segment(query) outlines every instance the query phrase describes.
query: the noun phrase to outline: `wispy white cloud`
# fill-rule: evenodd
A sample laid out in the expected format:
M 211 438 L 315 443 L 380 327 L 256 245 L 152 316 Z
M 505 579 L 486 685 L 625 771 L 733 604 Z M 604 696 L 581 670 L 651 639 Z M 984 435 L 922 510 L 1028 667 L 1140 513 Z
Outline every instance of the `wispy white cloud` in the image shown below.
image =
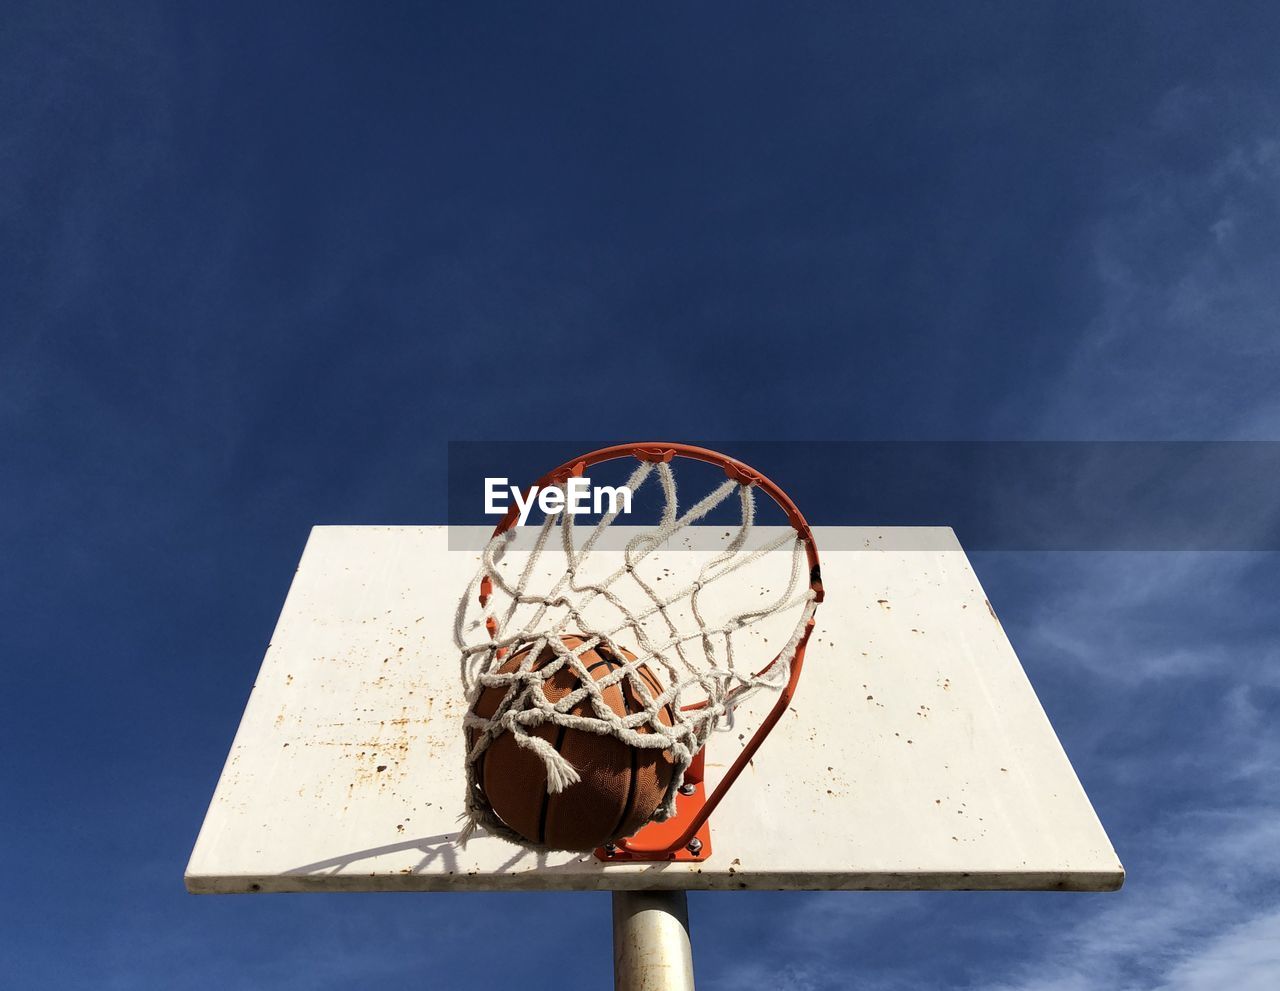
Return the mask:
M 1086 767 L 1093 796 L 1112 832 L 1130 873 L 1122 894 L 1063 924 L 1008 969 L 998 986 L 1026 991 L 1103 987 L 1163 988 L 1236 987 L 1230 968 L 1268 967 L 1274 984 L 1274 950 L 1259 943 L 1274 932 L 1280 868 L 1280 791 L 1275 782 L 1280 746 L 1274 715 L 1275 688 L 1280 678 L 1280 638 L 1273 611 L 1275 554 L 1091 554 L 1027 556 L 1006 564 L 1036 591 L 1038 601 L 1013 618 L 1010 633 L 1034 676 L 1091 682 L 1091 695 L 1106 701 L 1095 712 L 1071 714 L 1071 756 Z
M 1274 369 L 1280 357 L 1280 281 L 1274 276 L 1280 261 L 1280 131 L 1268 124 L 1272 115 L 1248 112 L 1266 106 L 1266 99 L 1239 86 L 1187 84 L 1172 88 L 1157 104 L 1145 125 L 1118 138 L 1104 155 L 1100 193 L 1104 205 L 1091 234 L 1094 279 L 1098 300 L 1089 322 L 1069 330 L 1078 341 L 1057 382 L 1039 382 L 1041 416 L 1028 419 L 1026 395 L 1008 405 L 1001 424 L 1022 434 L 1030 423 L 1039 436 L 1061 438 L 1066 423 L 1073 438 L 1273 438 L 1280 434 L 1280 403 L 1275 396 Z M 1196 155 L 1187 154 L 1190 136 L 1195 136 Z
M 1229 988 L 1235 991 L 1269 991 L 1280 984 L 1280 909 L 1258 916 L 1230 930 L 1206 945 L 1197 953 L 1182 961 L 1171 970 L 1161 987 L 1170 991 Z
M 1277 980 L 1275 934 L 1280 915 L 1275 905 L 1258 904 L 1259 887 L 1270 890 L 1280 872 L 1280 827 L 1274 806 L 1189 816 L 1151 831 L 1142 841 L 1148 845 L 1141 858 L 1143 877 L 1133 890 L 1087 920 L 1056 933 L 1043 952 L 1017 962 L 995 986 L 1006 991 L 1047 991 L 1064 988 L 1127 987 L 1150 989 L 1245 987 L 1228 976 L 1233 967 L 1243 974 L 1246 965 L 1269 966 L 1270 988 Z
M 1250 589 L 1251 576 L 1275 559 L 1273 555 L 1241 553 L 1095 553 L 1045 555 L 1031 560 L 1041 582 L 1026 650 L 1046 652 L 1057 663 L 1079 667 L 1110 682 L 1136 686 L 1147 681 L 1234 671 L 1238 677 L 1267 684 L 1280 684 L 1280 648 L 1270 624 L 1249 616 L 1244 602 L 1265 610 L 1265 595 Z

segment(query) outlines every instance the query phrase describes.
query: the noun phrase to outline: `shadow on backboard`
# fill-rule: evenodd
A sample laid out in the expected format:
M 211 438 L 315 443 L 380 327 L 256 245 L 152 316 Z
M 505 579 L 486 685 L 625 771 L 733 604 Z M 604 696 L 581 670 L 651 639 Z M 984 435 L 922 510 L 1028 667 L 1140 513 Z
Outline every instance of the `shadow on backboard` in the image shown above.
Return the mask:
M 458 853 L 462 848 L 455 833 L 428 836 L 356 851 L 290 869 L 286 874 L 324 876 L 360 872 L 350 870 L 361 862 L 408 851 L 419 851 L 422 855 L 415 866 L 398 869 L 394 874 L 450 876 L 501 875 L 516 871 L 532 878 L 559 873 L 582 873 L 593 868 L 603 871 L 608 865 L 596 859 L 593 853 L 554 853 L 526 849 L 479 829 L 468 842 L 469 847 L 480 845 L 486 847 L 485 855 L 480 858 L 487 866 L 482 869 L 475 866 L 476 858 L 468 856 L 469 866 L 460 868 Z M 550 856 L 569 858 L 561 862 L 549 863 Z M 504 861 L 497 858 L 508 851 L 510 855 Z M 666 864 L 652 864 L 653 868 L 663 868 Z M 495 854 L 499 845 L 503 852 Z

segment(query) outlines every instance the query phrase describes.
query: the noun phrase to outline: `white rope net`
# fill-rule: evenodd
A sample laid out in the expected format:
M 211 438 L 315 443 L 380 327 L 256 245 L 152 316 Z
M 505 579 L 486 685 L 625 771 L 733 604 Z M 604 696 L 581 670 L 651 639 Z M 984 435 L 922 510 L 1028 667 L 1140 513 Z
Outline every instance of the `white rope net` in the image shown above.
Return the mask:
M 455 629 L 469 709 L 463 724 L 468 743 L 463 841 L 478 827 L 526 846 L 536 846 L 507 827 L 490 808 L 477 781 L 478 760 L 499 735 L 507 732 L 544 762 L 548 793 L 562 792 L 579 781 L 577 770 L 535 730 L 546 723 L 613 737 L 633 747 L 666 750 L 675 767 L 671 782 L 652 819 L 665 820 L 674 813 L 677 792 L 692 760 L 717 724 L 730 718 L 736 706 L 760 689 L 777 689 L 787 683 L 795 650 L 816 607 L 803 538 L 790 526 L 751 547 L 756 503 L 752 486 L 728 478 L 683 513 L 678 512 L 675 473 L 669 463 L 641 461 L 626 484 L 637 500 L 647 483 L 662 500 L 659 522 L 626 540 L 620 554 L 601 553 L 602 538 L 619 514 L 615 508 L 592 527 L 576 531 L 572 512 L 547 513 L 528 552 L 506 560 L 520 529 L 515 527 L 492 539 L 483 551 L 481 565 L 458 606 Z M 735 497 L 740 511 L 736 525 L 723 531 L 723 545 L 702 559 L 688 580 L 673 579 L 670 559 L 677 536 Z M 603 691 L 625 679 L 639 708 L 621 716 L 604 700 Z M 788 638 L 764 654 L 759 642 L 743 645 L 743 639 L 767 619 Z M 544 692 L 545 683 L 568 665 L 579 687 L 553 703 Z M 588 672 L 581 655 L 599 647 L 620 664 L 598 680 Z M 505 690 L 502 702 L 489 719 L 473 711 L 482 692 L 496 687 Z M 656 695 L 638 669 L 644 665 L 664 688 Z M 493 589 L 482 607 L 479 592 L 486 577 Z M 771 563 L 767 586 L 760 584 L 760 566 Z M 577 635 L 584 641 L 571 649 L 561 637 Z M 519 654 L 523 660 L 511 671 L 500 670 Z M 555 657 L 534 668 L 547 647 Z

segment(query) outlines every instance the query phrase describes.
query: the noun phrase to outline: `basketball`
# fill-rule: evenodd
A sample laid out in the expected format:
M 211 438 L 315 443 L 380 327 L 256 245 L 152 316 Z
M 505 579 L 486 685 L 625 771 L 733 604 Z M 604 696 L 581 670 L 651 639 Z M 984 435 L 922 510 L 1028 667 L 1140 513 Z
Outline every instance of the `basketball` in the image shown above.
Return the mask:
M 548 794 L 545 766 L 537 755 L 518 744 L 510 733 L 501 733 L 478 758 L 476 782 L 492 810 L 508 827 L 533 844 L 555 849 L 585 851 L 633 834 L 649 821 L 667 793 L 674 769 L 669 751 L 633 747 L 611 736 L 546 723 L 531 732 L 549 742 L 577 771 L 582 779 L 559 794 Z M 620 716 L 643 711 L 643 704 L 628 676 L 602 691 L 604 702 Z M 636 656 L 625 650 L 621 661 L 603 643 L 579 655 L 583 665 L 597 681 Z M 581 686 L 578 674 L 566 665 L 542 684 L 546 698 L 553 704 Z M 477 717 L 493 718 L 507 693 L 505 687 L 490 687 L 481 692 L 472 709 Z M 635 670 L 655 697 L 663 691 L 660 681 L 642 664 Z M 511 656 L 499 669 L 503 674 L 515 671 L 528 656 L 528 648 Z M 590 698 L 585 698 L 570 711 L 573 715 L 595 717 Z M 557 657 L 548 644 L 532 666 L 536 671 Z M 577 635 L 563 635 L 560 640 L 571 650 L 585 642 Z M 658 718 L 665 726 L 673 723 L 670 706 L 659 711 Z M 653 732 L 652 726 L 636 726 L 639 733 Z

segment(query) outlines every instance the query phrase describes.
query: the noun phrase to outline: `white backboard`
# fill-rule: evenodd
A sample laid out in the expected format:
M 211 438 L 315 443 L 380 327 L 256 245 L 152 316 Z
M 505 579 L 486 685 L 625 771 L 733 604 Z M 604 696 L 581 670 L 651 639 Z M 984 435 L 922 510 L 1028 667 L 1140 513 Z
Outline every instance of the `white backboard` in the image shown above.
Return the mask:
M 478 553 L 451 549 L 445 526 L 338 526 L 313 529 L 186 872 L 190 892 L 598 889 L 1116 889 L 1124 872 L 966 557 L 948 528 L 814 528 L 826 591 L 794 704 L 711 819 L 713 856 L 701 863 L 602 864 L 589 854 L 536 854 L 486 834 L 457 845 L 463 799 L 462 691 L 452 626 L 456 604 L 479 561 Z M 733 757 L 752 712 L 708 744 L 707 779 L 712 788 Z M 669 555 L 677 570 L 710 552 L 682 549 Z M 699 527 L 708 550 L 723 527 Z

